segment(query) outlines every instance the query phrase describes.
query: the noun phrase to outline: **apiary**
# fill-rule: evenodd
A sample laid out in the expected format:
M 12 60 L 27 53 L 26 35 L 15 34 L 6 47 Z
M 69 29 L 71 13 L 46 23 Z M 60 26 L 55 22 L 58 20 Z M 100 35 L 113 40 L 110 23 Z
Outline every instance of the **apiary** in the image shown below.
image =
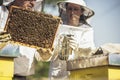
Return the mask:
M 60 18 L 56 17 L 53 16 L 49 14 L 45 14 L 40 12 L 38 12 L 27 10 L 17 7 L 13 6 L 10 11 L 9 15 L 5 29 L 9 34 L 10 32 L 11 37 L 11 41 L 15 42 L 19 44 L 26 45 L 24 46 L 37 47 L 48 48 L 52 48 L 55 36 L 60 22 Z
M 89 57 L 83 58 L 82 56 L 80 59 L 72 60 L 67 62 L 67 68 L 69 72 L 70 70 L 70 74 L 71 73 L 69 77 L 70 77 L 70 80 L 120 80 L 120 75 L 119 77 L 120 73 L 120 54 L 108 54 L 106 55 L 100 55 Z

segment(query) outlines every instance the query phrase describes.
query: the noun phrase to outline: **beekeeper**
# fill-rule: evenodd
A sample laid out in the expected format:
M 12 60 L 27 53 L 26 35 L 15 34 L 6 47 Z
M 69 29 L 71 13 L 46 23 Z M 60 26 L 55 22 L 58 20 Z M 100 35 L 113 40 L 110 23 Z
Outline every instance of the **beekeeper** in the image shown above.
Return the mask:
M 49 79 L 52 80 L 67 80 L 69 75 L 69 72 L 67 70 L 66 60 L 70 60 L 79 58 L 80 57 L 90 56 L 91 55 L 91 51 L 95 48 L 94 40 L 93 29 L 90 24 L 86 21 L 94 15 L 94 11 L 87 7 L 84 1 L 82 0 L 65 0 L 67 1 L 59 2 L 58 1 L 59 12 L 64 24 L 60 25 L 56 36 L 54 46 L 55 44 L 54 51 L 54 55 L 51 60 L 49 74 Z
M 35 70 L 34 63 L 34 56 L 37 60 L 39 56 L 39 59 L 39 60 L 43 60 L 42 56 L 41 58 L 39 55 L 36 50 L 36 49 L 24 46 L 20 46 L 13 44 L 15 45 L 11 44 L 8 44 L 10 43 L 6 41 L 9 41 L 10 37 L 9 36 L 7 37 L 3 38 L 5 39 L 0 38 L 0 49 L 0 54 L 4 54 L 2 55 L 9 54 L 19 54 L 19 56 L 18 57 L 14 59 L 14 79 L 17 80 L 26 80 L 26 76 L 28 76 L 34 74 L 34 68 Z M 0 37 L 4 36 L 6 33 L 6 35 L 9 34 L 3 31 L 3 30 L 5 26 L 6 22 L 6 21 L 8 17 L 9 10 L 12 5 L 17 6 L 24 8 L 29 9 L 40 11 L 41 11 L 42 7 L 42 4 L 41 4 L 43 0 L 3 0 L 3 4 L 0 7 Z M 5 44 L 3 45 L 1 45 L 1 44 Z M 6 42 L 8 43 L 5 43 Z

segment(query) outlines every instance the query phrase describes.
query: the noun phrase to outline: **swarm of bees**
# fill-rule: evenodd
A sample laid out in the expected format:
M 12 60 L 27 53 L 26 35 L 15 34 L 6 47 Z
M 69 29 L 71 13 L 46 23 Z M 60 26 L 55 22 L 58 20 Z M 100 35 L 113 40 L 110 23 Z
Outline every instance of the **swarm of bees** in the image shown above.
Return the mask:
M 40 12 L 38 12 L 27 10 L 20 8 L 13 6 L 15 7 L 12 7 L 10 12 L 9 15 L 5 29 L 9 34 L 10 32 L 11 38 L 11 40 L 15 42 L 19 42 L 18 43 L 32 47 L 34 46 L 37 47 L 48 48 L 52 48 L 52 47 L 54 40 L 58 27 L 60 23 L 60 18 L 56 17 L 53 16 L 49 14 L 45 14 Z

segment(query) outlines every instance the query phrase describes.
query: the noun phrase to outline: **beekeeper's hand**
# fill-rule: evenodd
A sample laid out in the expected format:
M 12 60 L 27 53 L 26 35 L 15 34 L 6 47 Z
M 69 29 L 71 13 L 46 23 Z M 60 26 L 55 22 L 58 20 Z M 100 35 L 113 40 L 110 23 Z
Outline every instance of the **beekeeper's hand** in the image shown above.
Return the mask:
M 36 56 L 38 57 L 39 59 L 36 60 L 49 61 L 51 58 L 53 53 L 53 49 L 45 49 L 45 48 L 39 48 L 39 49 L 37 49 L 37 51 L 40 54 Z M 39 58 L 40 57 L 40 58 Z
M 3 31 L 1 32 L 0 33 L 0 42 L 9 42 L 7 41 L 11 40 L 11 38 L 10 34 L 4 31 Z
M 77 38 L 76 38 L 73 36 L 67 36 L 68 38 L 68 43 L 70 47 L 74 50 L 78 48 L 78 45 Z

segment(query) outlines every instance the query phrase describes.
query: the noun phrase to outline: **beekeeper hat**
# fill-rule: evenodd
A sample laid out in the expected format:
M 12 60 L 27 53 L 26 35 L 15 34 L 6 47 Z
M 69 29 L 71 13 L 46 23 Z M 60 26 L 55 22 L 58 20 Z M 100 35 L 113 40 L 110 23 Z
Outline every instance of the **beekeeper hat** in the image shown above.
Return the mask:
M 36 5 L 34 6 L 34 10 L 39 11 L 41 11 L 43 6 L 41 5 L 43 5 L 42 2 L 44 0 L 36 0 Z M 7 6 L 8 5 L 15 0 L 3 0 L 3 5 Z
M 92 17 L 94 15 L 94 11 L 87 7 L 85 2 L 83 1 L 85 0 L 68 0 L 64 1 L 61 1 L 57 3 L 58 7 L 64 10 L 66 10 L 66 3 L 71 3 L 79 5 L 83 7 L 84 11 L 83 13 L 85 17 L 86 16 L 88 18 Z

